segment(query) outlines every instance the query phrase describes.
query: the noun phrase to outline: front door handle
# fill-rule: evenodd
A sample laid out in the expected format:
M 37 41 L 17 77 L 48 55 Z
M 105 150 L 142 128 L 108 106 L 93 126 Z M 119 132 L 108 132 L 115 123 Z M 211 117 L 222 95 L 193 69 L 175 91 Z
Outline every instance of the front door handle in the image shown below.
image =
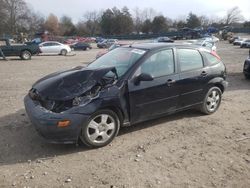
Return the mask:
M 167 85 L 170 86 L 176 82 L 176 80 L 168 79 L 167 81 Z
M 201 75 L 202 77 L 206 77 L 208 73 L 206 71 L 202 71 Z

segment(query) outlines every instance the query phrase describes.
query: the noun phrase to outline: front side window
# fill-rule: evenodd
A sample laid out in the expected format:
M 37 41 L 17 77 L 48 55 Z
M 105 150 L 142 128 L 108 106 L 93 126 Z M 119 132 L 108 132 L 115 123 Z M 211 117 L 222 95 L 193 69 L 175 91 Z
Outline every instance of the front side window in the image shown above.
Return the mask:
M 53 43 L 45 43 L 41 45 L 45 47 L 52 46 Z
M 198 69 L 203 67 L 203 60 L 200 53 L 196 50 L 192 49 L 178 49 L 178 55 L 180 67 L 181 72 L 182 71 L 186 71 L 191 70 Z
M 152 75 L 153 77 L 157 77 L 169 75 L 174 73 L 174 60 L 173 51 L 170 49 L 166 50 L 163 50 L 152 55 L 144 61 L 137 71 L 136 70 L 136 74 L 145 73 Z

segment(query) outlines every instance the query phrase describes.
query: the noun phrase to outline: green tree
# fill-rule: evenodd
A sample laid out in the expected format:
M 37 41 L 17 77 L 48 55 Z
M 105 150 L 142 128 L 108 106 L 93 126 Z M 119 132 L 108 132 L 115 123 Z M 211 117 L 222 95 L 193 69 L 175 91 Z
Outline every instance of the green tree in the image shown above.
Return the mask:
M 104 34 L 110 35 L 113 34 L 114 17 L 113 11 L 110 9 L 106 9 L 108 10 L 104 11 L 103 16 L 102 14 L 100 24 L 102 32 Z
M 185 27 L 186 27 L 186 22 L 182 20 L 178 20 L 180 21 L 176 21 L 174 24 L 174 25 L 177 29 L 181 29 Z
M 102 33 L 107 35 L 120 34 L 128 34 L 132 32 L 133 28 L 133 20 L 128 8 L 127 7 L 123 7 L 122 10 L 119 10 L 119 9 L 115 7 L 111 9 L 107 9 L 107 10 L 103 12 L 100 22 Z
M 152 32 L 152 21 L 151 23 L 150 19 L 147 19 L 143 22 L 142 27 L 142 32 L 148 34 L 150 32 Z
M 67 16 L 63 16 L 60 20 L 59 26 L 60 30 L 60 34 L 66 36 L 71 36 L 76 34 L 76 28 L 74 24 L 73 23 L 71 18 Z
M 119 19 L 120 23 L 120 29 L 121 27 L 120 34 L 130 34 L 132 32 L 133 28 L 133 20 L 128 8 L 126 7 L 127 6 L 123 7 L 118 19 Z
M 153 19 L 152 24 L 152 29 L 153 33 L 160 33 L 168 31 L 168 26 L 166 22 L 166 18 L 163 16 L 157 16 Z
M 250 21 L 245 21 L 243 25 L 243 27 L 248 28 L 250 28 Z
M 198 16 L 194 14 L 191 12 L 190 12 L 186 20 L 187 24 L 185 25 L 190 28 L 193 28 L 201 26 L 201 22 Z

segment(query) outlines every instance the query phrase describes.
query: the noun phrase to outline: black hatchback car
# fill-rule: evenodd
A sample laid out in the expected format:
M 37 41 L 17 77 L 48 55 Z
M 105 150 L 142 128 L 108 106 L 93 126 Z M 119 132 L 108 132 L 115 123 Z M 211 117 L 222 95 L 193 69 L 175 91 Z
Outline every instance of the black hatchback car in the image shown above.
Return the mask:
M 72 143 L 81 140 L 88 146 L 93 147 L 98 147 L 105 146 L 113 140 L 122 126 L 127 126 L 190 108 L 199 108 L 204 114 L 212 114 L 219 108 L 221 101 L 222 94 L 227 86 L 226 77 L 226 68 L 218 56 L 213 52 L 186 45 L 182 45 L 158 43 L 147 43 L 120 47 L 109 52 L 88 65 L 87 67 L 79 67 L 66 71 L 54 73 L 39 80 L 34 84 L 24 100 L 26 111 L 31 121 L 42 136 L 52 142 Z

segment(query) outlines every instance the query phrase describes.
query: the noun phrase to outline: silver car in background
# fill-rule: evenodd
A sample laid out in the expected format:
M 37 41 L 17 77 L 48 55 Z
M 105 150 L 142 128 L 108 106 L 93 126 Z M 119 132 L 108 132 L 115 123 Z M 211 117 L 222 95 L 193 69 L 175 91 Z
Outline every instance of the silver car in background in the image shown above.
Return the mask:
M 67 54 L 71 52 L 71 50 L 70 46 L 54 41 L 46 41 L 48 42 L 44 42 L 40 44 L 39 45 L 40 50 L 42 54 L 57 54 L 66 56 Z

